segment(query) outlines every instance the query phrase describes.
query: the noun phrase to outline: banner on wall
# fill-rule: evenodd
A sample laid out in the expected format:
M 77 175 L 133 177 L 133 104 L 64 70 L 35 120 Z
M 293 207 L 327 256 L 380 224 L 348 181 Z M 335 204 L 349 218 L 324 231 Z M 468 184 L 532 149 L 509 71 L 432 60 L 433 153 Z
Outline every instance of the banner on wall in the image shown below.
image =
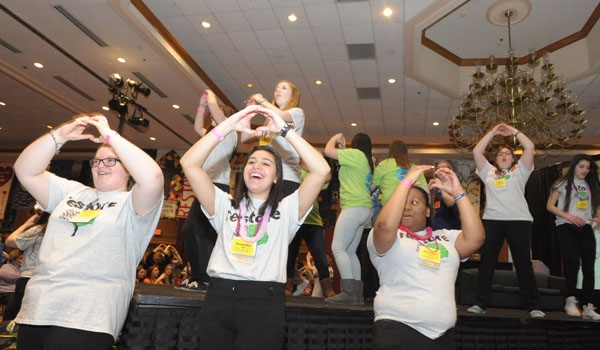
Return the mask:
M 193 202 L 196 198 L 194 194 L 191 186 L 187 178 L 184 177 L 183 182 L 182 190 L 179 199 L 179 207 L 177 211 L 177 218 L 187 218 L 190 209 Z
M 4 220 L 5 218 L 6 209 L 14 175 L 14 170 L 11 163 L 0 163 L 0 220 Z

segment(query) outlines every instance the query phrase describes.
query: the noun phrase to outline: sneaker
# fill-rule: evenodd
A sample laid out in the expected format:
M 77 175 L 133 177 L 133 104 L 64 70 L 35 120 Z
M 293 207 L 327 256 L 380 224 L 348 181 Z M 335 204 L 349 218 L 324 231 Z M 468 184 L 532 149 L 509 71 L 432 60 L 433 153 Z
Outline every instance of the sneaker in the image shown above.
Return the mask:
M 306 288 L 308 286 L 309 282 L 308 280 L 304 279 L 297 287 L 295 291 L 294 291 L 292 295 L 294 296 L 298 296 L 302 295 L 302 294 Z
M 175 289 L 177 289 L 184 290 L 188 288 L 190 282 L 189 279 L 184 279 L 186 280 L 182 281 L 180 285 L 176 286 L 175 285 Z
M 466 310 L 469 312 L 478 314 L 482 314 L 486 312 L 486 310 L 477 305 L 474 305 L 470 307 Z
M 596 313 L 594 309 L 595 309 L 594 305 L 590 303 L 587 303 L 589 304 L 583 306 L 582 318 L 588 320 L 599 321 L 600 319 L 600 314 Z
M 208 282 L 203 282 L 195 281 L 188 284 L 187 288 L 183 289 L 182 290 L 194 292 L 199 292 L 206 291 L 208 287 Z
M 577 306 L 577 299 L 573 296 L 571 296 L 566 299 L 566 302 L 564 308 L 565 312 L 570 316 L 575 316 L 579 317 L 583 316 L 581 311 Z
M 543 318 L 545 317 L 545 313 L 540 310 L 532 310 L 528 313 L 530 313 L 531 318 Z

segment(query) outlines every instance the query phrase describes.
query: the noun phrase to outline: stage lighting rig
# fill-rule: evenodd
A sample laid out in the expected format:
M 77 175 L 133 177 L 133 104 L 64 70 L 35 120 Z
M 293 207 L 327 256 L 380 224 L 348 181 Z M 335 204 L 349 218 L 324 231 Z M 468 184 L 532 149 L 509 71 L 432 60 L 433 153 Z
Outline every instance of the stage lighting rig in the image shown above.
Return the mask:
M 108 85 L 108 89 L 112 94 L 112 98 L 108 102 L 109 109 L 117 113 L 120 120 L 118 130 L 121 134 L 125 122 L 138 131 L 143 133 L 148 131 L 149 121 L 143 117 L 144 113 L 147 109 L 136 102 L 139 93 L 146 97 L 150 96 L 151 89 L 131 79 L 123 80 L 118 73 L 109 74 Z M 129 110 L 128 105 L 130 104 L 134 107 L 131 116 L 128 117 Z

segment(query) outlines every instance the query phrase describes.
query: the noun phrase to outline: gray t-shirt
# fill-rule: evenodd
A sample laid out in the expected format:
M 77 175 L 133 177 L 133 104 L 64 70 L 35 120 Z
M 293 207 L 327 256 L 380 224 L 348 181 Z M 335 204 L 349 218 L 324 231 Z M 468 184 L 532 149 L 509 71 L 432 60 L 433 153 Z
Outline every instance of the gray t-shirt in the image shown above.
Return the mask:
M 50 174 L 48 207 L 44 211 L 52 212 L 40 247 L 38 267 L 28 283 L 20 312 L 15 320 L 17 324 L 40 325 L 50 325 L 110 334 L 116 339 L 124 323 L 135 285 L 136 269 L 153 235 L 161 213 L 162 198 L 150 212 L 141 217 L 136 215 L 133 207 L 131 191 L 101 192 L 77 182 L 64 179 Z M 88 222 L 77 226 L 73 223 L 75 218 L 83 216 Z

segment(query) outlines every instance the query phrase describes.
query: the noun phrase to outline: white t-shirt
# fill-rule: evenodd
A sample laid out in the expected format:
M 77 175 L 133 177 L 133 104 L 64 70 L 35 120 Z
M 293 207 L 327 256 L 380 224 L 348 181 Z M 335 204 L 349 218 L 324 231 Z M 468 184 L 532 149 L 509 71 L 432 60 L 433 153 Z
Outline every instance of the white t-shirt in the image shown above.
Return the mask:
M 423 243 L 433 250 L 439 249 L 441 255 L 439 269 L 424 266 L 419 263 L 419 242 L 401 230 L 397 231 L 397 239 L 391 248 L 385 253 L 381 255 L 377 254 L 373 241 L 373 230 L 368 234 L 367 247 L 372 262 L 378 273 L 380 286 L 374 300 L 375 321 L 387 319 L 403 323 L 432 339 L 436 339 L 455 325 L 457 317 L 454 286 L 460 262 L 458 253 L 454 247 L 455 241 L 461 231 L 441 229 L 433 232 L 433 237 Z M 425 231 L 415 233 L 421 236 L 425 235 Z M 433 238 L 437 238 L 437 248 Z
M 285 283 L 287 277 L 286 268 L 289 244 L 310 210 L 298 221 L 298 190 L 284 198 L 279 204 L 276 212 L 271 214 L 266 233 L 266 242 L 262 243 L 263 239 L 256 244 L 255 256 L 247 256 L 233 253 L 232 249 L 238 223 L 239 210 L 234 208 L 231 204 L 231 196 L 215 187 L 215 216 L 208 216 L 206 211 L 202 208 L 218 235 L 217 240 L 209 261 L 207 272 L 209 276 L 237 280 L 268 281 Z M 247 211 L 248 221 L 250 225 L 256 224 L 258 217 L 258 210 L 264 201 L 254 199 L 252 207 Z
M 38 264 L 39 249 L 44 235 L 44 225 L 36 225 L 16 236 L 14 240 L 17 248 L 23 251 L 23 261 L 20 270 L 19 277 L 31 277 Z
M 237 146 L 237 133 L 233 131 L 227 134 L 222 141 L 219 142 L 209 155 L 204 163 L 203 168 L 207 173 L 214 183 L 230 186 L 230 181 L 231 170 L 230 165 L 230 159 L 233 152 Z
M 48 207 L 44 209 L 51 214 L 39 252 L 38 266 L 28 283 L 20 311 L 15 321 L 19 324 L 40 325 L 51 325 L 110 334 L 116 339 L 124 323 L 135 285 L 136 269 L 153 235 L 161 213 L 162 198 L 149 213 L 141 217 L 136 215 L 133 207 L 131 191 L 100 192 L 75 181 L 70 181 L 50 174 Z M 71 220 L 85 209 L 100 210 L 93 222 L 76 227 Z
M 496 175 L 498 169 L 487 162 L 481 171 L 477 170 L 477 175 L 481 178 L 485 185 L 486 195 L 486 207 L 484 211 L 483 219 L 505 221 L 533 221 L 533 217 L 530 212 L 524 194 L 526 183 L 534 168 L 527 170 L 520 160 L 516 166 L 510 171 L 505 174 Z
M 581 179 L 573 179 L 573 187 L 571 190 L 571 198 L 568 210 L 569 214 L 580 217 L 589 223 L 591 223 L 592 215 L 592 205 L 590 193 L 590 188 L 585 180 Z M 553 186 L 559 193 L 558 199 L 556 207 L 562 211 L 566 200 L 566 190 L 565 185 L 566 181 L 561 181 L 560 183 L 556 182 Z M 555 222 L 556 226 L 571 222 L 560 216 L 556 216 Z M 579 207 L 577 206 L 579 201 Z
M 299 183 L 301 182 L 300 169 L 299 163 L 300 157 L 292 145 L 284 138 L 279 136 L 272 138 L 271 145 L 275 151 L 279 154 L 282 159 L 283 165 L 283 179 Z M 297 107 L 294 107 L 286 111 L 292 115 L 294 131 L 301 136 L 303 133 L 305 122 L 305 118 L 303 110 Z

